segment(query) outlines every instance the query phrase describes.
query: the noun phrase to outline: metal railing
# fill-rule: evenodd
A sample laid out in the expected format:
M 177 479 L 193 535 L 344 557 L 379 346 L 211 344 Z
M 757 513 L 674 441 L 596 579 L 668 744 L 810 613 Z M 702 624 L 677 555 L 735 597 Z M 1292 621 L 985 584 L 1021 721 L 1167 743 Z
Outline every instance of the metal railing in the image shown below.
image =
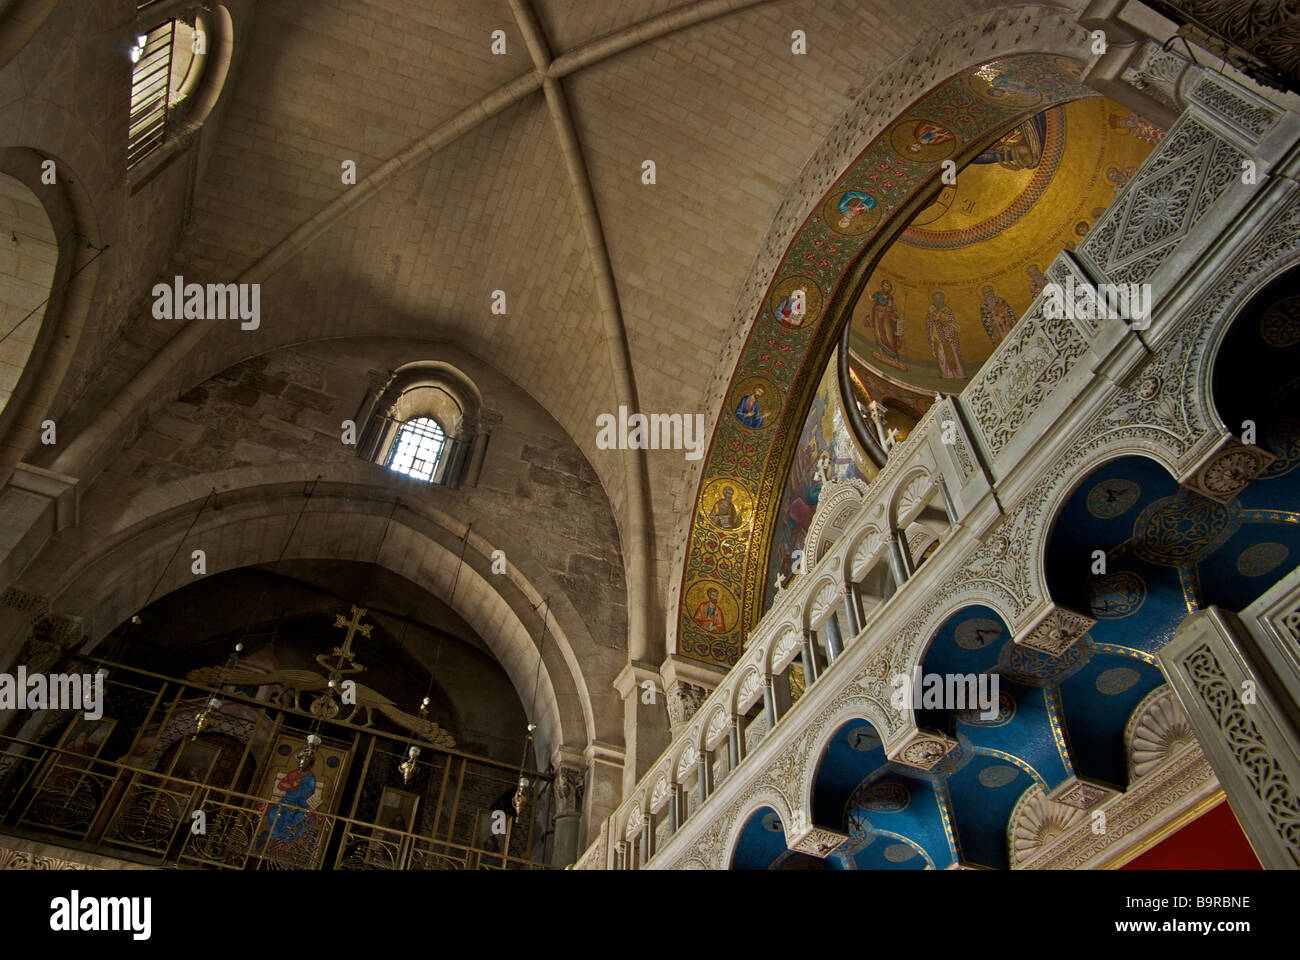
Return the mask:
M 230 869 L 545 869 L 548 865 L 531 858 L 544 839 L 552 777 L 529 769 L 522 816 L 512 809 L 520 768 L 361 725 L 320 721 L 309 712 L 222 689 L 222 707 L 200 726 L 195 717 L 213 693 L 210 689 L 113 663 L 103 697 L 104 719 L 87 721 L 79 711 L 21 712 L 0 739 L 0 831 L 154 865 Z M 307 777 L 287 744 L 304 745 L 308 729 L 321 736 L 316 767 L 329 790 L 294 789 Z M 422 748 L 413 775 L 404 779 L 398 770 L 412 744 Z M 73 658 L 59 672 L 92 672 L 106 662 Z

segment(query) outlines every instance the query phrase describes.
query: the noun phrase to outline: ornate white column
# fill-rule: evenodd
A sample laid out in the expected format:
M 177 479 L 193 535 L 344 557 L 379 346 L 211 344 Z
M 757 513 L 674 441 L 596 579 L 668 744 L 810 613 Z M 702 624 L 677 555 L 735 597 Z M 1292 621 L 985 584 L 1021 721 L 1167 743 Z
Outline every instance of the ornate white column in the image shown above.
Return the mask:
M 1250 633 L 1236 616 L 1215 606 L 1187 617 L 1158 656 L 1161 666 L 1178 696 L 1208 760 L 1257 856 L 1266 868 L 1300 869 L 1300 733 L 1279 691 L 1285 689 L 1273 669 L 1259 657 Z

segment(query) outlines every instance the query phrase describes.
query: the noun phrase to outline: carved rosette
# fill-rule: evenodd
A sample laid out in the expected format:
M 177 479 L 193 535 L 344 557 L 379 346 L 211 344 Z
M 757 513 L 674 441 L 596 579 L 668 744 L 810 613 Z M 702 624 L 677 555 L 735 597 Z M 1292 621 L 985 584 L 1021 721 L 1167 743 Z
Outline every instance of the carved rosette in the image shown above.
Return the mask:
M 791 850 L 824 859 L 831 854 L 850 838 L 842 832 L 813 825 L 809 825 L 797 834 L 787 835 L 787 846 Z M 797 811 L 794 817 L 796 821 L 806 822 L 808 818 L 802 811 Z
M 1277 458 L 1274 454 L 1255 445 L 1241 443 L 1234 438 L 1229 438 L 1225 444 L 1202 464 L 1184 483 L 1189 489 L 1219 503 L 1227 503 L 1240 492 Z
M 957 747 L 956 741 L 938 732 L 918 729 L 913 735 L 895 749 L 889 752 L 890 760 L 925 771 L 931 770 L 950 752 Z
M 1093 781 L 1083 779 L 1076 777 L 1070 778 L 1047 795 L 1049 800 L 1080 811 L 1087 811 L 1113 796 L 1119 792 L 1110 787 Z
M 1016 637 L 1014 642 L 1052 656 L 1060 656 L 1085 635 L 1097 623 L 1094 618 L 1058 605 L 1052 605 L 1048 612 L 1021 636 Z
M 671 685 L 666 692 L 667 706 L 672 735 L 676 737 L 680 731 L 680 728 L 690 721 L 708 696 L 709 691 L 702 686 L 678 680 Z

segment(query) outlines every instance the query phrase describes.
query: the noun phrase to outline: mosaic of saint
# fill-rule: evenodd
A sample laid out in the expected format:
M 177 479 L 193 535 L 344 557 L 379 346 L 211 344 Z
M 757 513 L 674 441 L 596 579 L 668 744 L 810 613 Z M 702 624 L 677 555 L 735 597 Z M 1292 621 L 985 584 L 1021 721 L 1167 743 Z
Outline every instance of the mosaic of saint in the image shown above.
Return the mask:
M 821 400 L 821 378 L 844 311 L 838 300 L 834 317 L 827 309 L 854 265 L 894 215 L 938 179 L 944 159 L 963 161 L 984 149 L 988 166 L 1009 177 L 1033 177 L 1052 151 L 1051 122 L 1024 124 L 1052 106 L 1095 94 L 1078 82 L 1083 66 L 1073 58 L 1044 54 L 1010 56 L 945 80 L 913 104 L 870 143 L 809 211 L 776 268 L 742 346 L 703 470 L 686 551 L 679 602 L 677 650 L 683 656 L 722 665 L 736 662 L 747 631 L 762 611 L 777 577 L 789 574 L 823 483 L 828 479 L 865 474 L 846 430 L 834 424 L 830 392 Z M 880 351 L 875 366 L 905 380 L 920 358 L 922 379 L 948 385 L 970 375 L 988 351 L 972 352 L 968 316 L 986 340 L 1004 335 L 1019 304 L 993 279 L 983 314 L 958 286 L 931 285 L 920 300 L 912 287 L 890 277 L 892 289 L 877 281 L 859 301 L 860 311 L 878 307 L 865 349 Z M 904 407 L 923 407 L 935 390 L 929 386 L 891 391 Z M 1139 160 L 1120 156 L 1112 162 L 1119 177 Z M 1115 136 L 1138 145 L 1137 128 L 1115 128 Z M 863 368 L 858 384 L 871 384 L 880 379 Z M 965 182 L 954 196 L 958 207 L 968 198 Z M 934 221 L 927 229 L 950 230 L 953 225 Z M 1088 219 L 1090 204 L 1070 224 Z M 939 356 L 950 379 L 942 380 Z M 1051 259 L 1033 260 L 1041 269 Z
M 955 184 L 944 186 L 881 259 L 853 309 L 852 356 L 854 364 L 902 387 L 952 394 L 961 390 L 1047 284 L 1043 271 L 1060 250 L 1074 248 L 1136 170 L 1161 132 L 1109 99 L 1094 97 L 1049 108 L 1019 123 L 960 170 Z M 894 129 L 895 144 L 934 157 L 946 141 L 937 125 L 915 122 Z M 998 81 L 985 85 L 987 94 L 1028 103 L 1033 99 L 1014 81 Z
M 801 433 L 788 480 L 781 497 L 767 573 L 767 586 L 769 601 L 779 576 L 782 583 L 798 572 L 799 558 L 796 554 L 802 547 L 824 484 L 830 480 L 842 481 L 850 478 L 865 481 L 876 472 L 855 441 L 842 405 L 836 372 L 838 363 L 833 359 L 828 365 L 813 401 L 812 409 Z

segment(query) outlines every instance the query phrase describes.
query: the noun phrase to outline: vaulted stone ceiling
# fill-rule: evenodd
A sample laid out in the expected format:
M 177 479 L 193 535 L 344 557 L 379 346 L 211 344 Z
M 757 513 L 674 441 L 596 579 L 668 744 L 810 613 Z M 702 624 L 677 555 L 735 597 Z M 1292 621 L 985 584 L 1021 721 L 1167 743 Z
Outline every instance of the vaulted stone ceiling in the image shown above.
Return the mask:
M 499 367 L 557 418 L 596 467 L 625 535 L 641 494 L 626 458 L 596 448 L 596 417 L 628 398 L 617 358 L 628 357 L 636 404 L 646 412 L 716 415 L 708 393 L 730 370 L 734 314 L 759 251 L 789 232 L 775 217 L 818 148 L 837 135 L 863 89 L 904 83 L 930 66 L 903 60 L 930 36 L 966 18 L 1021 15 L 1023 8 L 985 0 L 934 3 L 714 0 L 676 4 L 662 0 L 410 3 L 406 0 L 279 0 L 257 6 L 237 37 L 235 68 L 217 115 L 216 144 L 198 173 L 191 218 L 163 275 L 203 281 L 257 280 L 263 284 L 261 329 L 245 333 L 237 323 L 219 323 L 185 345 L 146 401 L 154 407 L 242 358 L 304 340 L 402 333 L 449 341 Z M 677 452 L 651 452 L 643 479 L 652 524 L 655 592 L 663 603 L 678 515 L 691 509 L 697 467 Z M 142 290 L 138 310 L 88 396 L 107 399 L 189 322 L 154 321 Z M 566 158 L 564 111 L 549 105 L 534 58 L 550 63 L 581 151 Z M 574 165 L 588 174 L 605 250 L 589 245 Z M 598 281 L 607 256 L 617 300 L 602 300 Z M 1073 21 L 1082 2 L 1035 7 Z M 493 290 L 507 292 L 508 315 L 490 313 Z M 793 30 L 806 31 L 808 55 L 791 54 Z M 342 183 L 341 163 L 356 161 L 358 185 Z M 505 55 L 490 52 L 493 30 L 507 34 Z M 657 184 L 641 183 L 644 160 L 657 164 Z M 1022 37 L 994 37 L 994 48 L 1013 49 Z M 540 37 L 527 44 L 531 9 Z

